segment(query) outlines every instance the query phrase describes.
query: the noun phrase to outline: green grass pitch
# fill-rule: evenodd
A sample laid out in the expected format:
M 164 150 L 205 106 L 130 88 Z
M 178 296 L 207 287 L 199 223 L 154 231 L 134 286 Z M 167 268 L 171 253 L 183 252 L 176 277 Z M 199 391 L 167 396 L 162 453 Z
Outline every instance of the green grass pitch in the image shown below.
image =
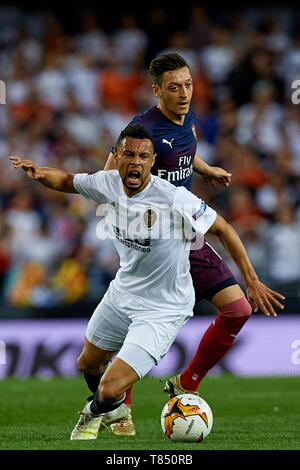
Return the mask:
M 114 450 L 203 450 L 300 450 L 300 377 L 254 378 L 244 378 L 227 375 L 207 377 L 202 383 L 198 393 L 211 405 L 214 416 L 214 423 L 210 435 L 201 443 L 178 443 L 170 441 L 163 435 L 160 425 L 160 412 L 167 399 L 167 395 L 162 391 L 165 380 L 147 377 L 135 385 L 132 393 L 133 403 L 132 412 L 137 432 L 136 436 L 126 437 L 115 436 L 107 430 L 100 432 L 97 440 L 89 441 L 70 441 L 69 436 L 85 403 L 85 399 L 89 394 L 83 378 L 55 378 L 44 380 L 36 378 L 24 379 L 5 379 L 0 382 L 1 397 L 0 406 L 0 450 Z

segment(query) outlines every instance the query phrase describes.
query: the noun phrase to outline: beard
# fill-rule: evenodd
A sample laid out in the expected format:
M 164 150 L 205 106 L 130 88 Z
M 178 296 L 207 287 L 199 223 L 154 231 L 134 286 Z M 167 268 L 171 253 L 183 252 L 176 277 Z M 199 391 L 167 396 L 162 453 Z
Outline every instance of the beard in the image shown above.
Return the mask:
M 122 182 L 125 187 L 130 191 L 137 191 L 142 187 L 150 173 L 144 177 L 141 176 L 139 185 L 133 187 L 133 186 L 127 184 L 126 181 L 127 176 L 122 179 Z

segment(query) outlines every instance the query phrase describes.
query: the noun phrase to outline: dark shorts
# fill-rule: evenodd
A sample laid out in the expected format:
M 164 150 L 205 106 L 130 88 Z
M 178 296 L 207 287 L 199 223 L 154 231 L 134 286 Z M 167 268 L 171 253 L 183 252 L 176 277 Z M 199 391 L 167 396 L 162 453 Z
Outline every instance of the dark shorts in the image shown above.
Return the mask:
M 200 250 L 191 250 L 190 255 L 190 270 L 195 291 L 196 301 L 198 301 L 204 298 L 210 301 L 214 295 L 226 287 L 237 284 L 237 281 L 228 267 L 218 254 L 211 248 L 209 244 L 205 241 L 204 247 Z

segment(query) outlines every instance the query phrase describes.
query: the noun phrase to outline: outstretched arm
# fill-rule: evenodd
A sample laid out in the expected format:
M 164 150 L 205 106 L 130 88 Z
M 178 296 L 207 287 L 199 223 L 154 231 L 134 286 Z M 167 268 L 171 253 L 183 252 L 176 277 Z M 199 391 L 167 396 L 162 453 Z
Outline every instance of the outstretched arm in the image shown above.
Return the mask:
M 68 173 L 62 170 L 53 168 L 41 167 L 38 166 L 30 160 L 25 159 L 15 156 L 10 156 L 9 158 L 11 161 L 14 168 L 18 169 L 20 168 L 24 170 L 29 178 L 33 179 L 38 181 L 49 188 L 59 191 L 69 193 L 77 193 L 73 185 L 73 180 L 74 174 Z
M 265 315 L 270 316 L 270 315 L 277 316 L 272 304 L 273 304 L 281 309 L 285 308 L 277 299 L 285 300 L 284 296 L 277 292 L 272 290 L 260 281 L 250 261 L 245 248 L 237 233 L 231 225 L 224 220 L 221 216 L 218 215 L 214 223 L 210 228 L 208 232 L 217 236 L 222 244 L 229 253 L 237 265 L 243 277 L 245 282 L 248 300 L 255 312 L 260 308 Z
M 228 187 L 231 182 L 231 173 L 229 173 L 225 170 L 221 168 L 208 165 L 206 162 L 196 155 L 194 159 L 193 169 L 196 173 L 200 174 L 203 178 L 207 180 L 214 186 Z

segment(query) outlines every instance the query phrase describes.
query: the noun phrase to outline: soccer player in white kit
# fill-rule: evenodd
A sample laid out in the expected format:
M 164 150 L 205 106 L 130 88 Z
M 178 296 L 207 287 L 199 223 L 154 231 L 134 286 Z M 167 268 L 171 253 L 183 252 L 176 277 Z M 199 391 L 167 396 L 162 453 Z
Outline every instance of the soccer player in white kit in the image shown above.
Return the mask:
M 93 400 L 84 407 L 79 420 L 71 435 L 71 439 L 95 439 L 102 424 L 109 424 L 127 416 L 128 406 L 122 405 L 127 388 L 147 374 L 164 356 L 173 342 L 179 330 L 193 314 L 195 295 L 189 268 L 189 255 L 192 243 L 199 247 L 204 241 L 203 236 L 215 221 L 217 213 L 183 187 L 178 188 L 150 173 L 155 160 L 153 140 L 144 127 L 138 124 L 129 126 L 121 133 L 116 148 L 115 157 L 118 170 L 102 171 L 92 174 L 71 174 L 57 169 L 39 168 L 32 161 L 10 156 L 14 168 L 23 168 L 30 177 L 53 189 L 66 192 L 76 192 L 102 205 L 108 230 L 112 236 L 120 258 L 120 268 L 104 296 L 91 317 L 87 327 L 84 349 L 77 364 L 82 371 L 99 372 L 107 367 Z M 107 368 L 109 361 L 116 355 Z
M 72 432 L 71 439 L 95 439 L 102 427 L 127 418 L 130 409 L 123 403 L 128 387 L 146 375 L 161 359 L 169 349 L 179 330 L 193 314 L 195 296 L 190 272 L 189 257 L 191 247 L 199 248 L 204 241 L 204 235 L 207 231 L 226 238 L 238 255 L 242 254 L 250 270 L 251 265 L 241 241 L 232 227 L 201 200 L 183 187 L 177 187 L 150 173 L 155 160 L 153 141 L 144 127 L 139 124 L 129 125 L 120 135 L 114 154 L 117 170 L 102 171 L 92 174 L 71 174 L 58 169 L 40 168 L 31 161 L 16 157 L 10 157 L 14 167 L 24 169 L 28 176 L 55 190 L 78 193 L 102 205 L 107 226 L 120 256 L 120 268 L 100 303 L 89 321 L 83 350 L 78 360 L 79 369 L 90 374 L 99 374 L 105 370 L 93 399 L 83 408 L 78 422 Z

